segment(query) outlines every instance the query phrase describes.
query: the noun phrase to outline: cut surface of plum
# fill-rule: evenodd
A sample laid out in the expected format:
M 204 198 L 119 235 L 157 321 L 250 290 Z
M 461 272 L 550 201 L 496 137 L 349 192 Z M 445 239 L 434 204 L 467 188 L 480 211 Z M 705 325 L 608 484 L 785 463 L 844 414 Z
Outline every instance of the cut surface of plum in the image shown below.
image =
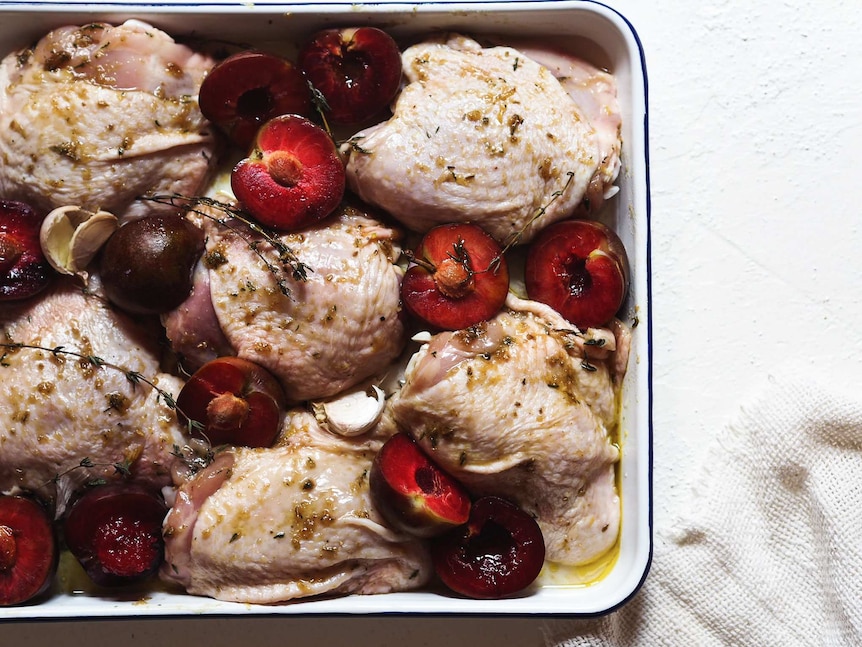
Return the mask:
M 529 515 L 507 500 L 493 496 L 484 496 L 473 502 L 469 522 L 435 539 L 432 545 L 432 556 L 436 573 L 446 586 L 457 593 L 476 599 L 494 599 L 514 594 L 526 588 L 536 579 L 544 563 L 545 551 L 544 539 L 537 522 Z
M 311 109 L 311 96 L 305 79 L 301 71 L 287 59 L 266 52 L 255 50 L 246 50 L 232 55 L 217 64 L 204 80 L 200 88 L 199 103 L 202 114 L 216 124 L 242 149 L 247 150 L 252 143 L 259 128 L 272 118 L 285 114 L 308 114 Z
M 599 222 L 584 220 L 568 220 L 555 223 L 542 231 L 529 248 L 525 266 L 525 282 L 529 298 L 549 305 L 569 321 L 582 329 L 606 325 L 619 310 L 626 296 L 629 274 L 627 255 L 623 244 L 615 232 Z
M 22 496 L 2 495 L 0 499 L 0 606 L 9 606 L 25 603 L 44 593 L 49 587 L 57 568 L 59 553 L 52 520 L 47 511 L 38 501 Z
M 270 447 L 280 431 L 282 417 L 285 406 L 285 397 L 282 387 L 270 372 L 256 363 L 237 357 L 222 357 L 208 362 L 189 378 L 177 398 L 178 415 L 183 424 L 188 424 L 189 420 L 199 422 L 204 428 L 192 430 L 194 435 L 201 435 L 214 445 L 226 444 L 251 447 Z
M 327 28 L 315 34 L 299 51 L 298 64 L 312 85 L 325 99 L 324 117 L 338 124 L 355 124 L 374 117 L 388 106 L 399 88 L 402 73 L 401 58 L 399 47 L 390 35 L 377 27 Z
M 440 534 L 467 521 L 470 509 L 470 496 L 461 484 L 432 461 L 407 433 L 398 433 L 387 440 L 378 452 L 372 464 L 369 483 L 374 504 L 384 517 L 394 528 L 417 536 L 428 537 Z
M 231 187 L 237 199 L 245 210 L 260 223 L 278 230 L 286 231 L 295 230 L 312 224 L 328 216 L 340 203 L 345 191 L 345 170 L 335 145 L 329 134 L 319 126 L 299 115 L 282 115 L 267 122 L 259 129 L 252 152 L 235 166 L 231 174 Z
M 508 293 L 509 283 L 508 267 L 501 246 L 479 226 L 468 223 L 453 223 L 433 228 L 424 235 L 413 257 L 414 263 L 407 271 L 402 282 L 402 299 L 409 313 L 433 328 L 448 330 L 459 330 L 491 318 L 501 309 Z
M 18 201 L 0 200 L 0 302 L 27 298 L 39 293 L 47 287 L 55 273 L 44 255 L 40 241 L 40 230 L 44 215 L 40 216 L 28 204 Z
M 167 507 L 160 497 L 138 486 L 125 483 L 95 486 L 83 494 L 73 505 L 64 522 L 63 530 L 67 546 L 94 583 L 108 587 L 121 586 L 145 579 L 157 571 L 164 557 L 164 541 L 161 533 L 162 523 L 167 513 Z

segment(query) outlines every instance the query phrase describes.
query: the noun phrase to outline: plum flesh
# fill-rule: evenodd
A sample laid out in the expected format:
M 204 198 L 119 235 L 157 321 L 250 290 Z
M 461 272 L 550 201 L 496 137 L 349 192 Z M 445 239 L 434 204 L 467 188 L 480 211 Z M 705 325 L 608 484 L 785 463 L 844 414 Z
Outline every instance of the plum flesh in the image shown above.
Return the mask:
M 213 445 L 225 444 L 252 447 L 270 447 L 280 431 L 282 412 L 285 407 L 285 395 L 276 378 L 263 367 L 251 361 L 236 357 L 221 357 L 207 363 L 190 377 L 177 398 L 178 415 L 184 424 L 193 421 L 200 423 L 203 428 L 194 430 L 193 434 L 205 437 Z
M 629 278 L 628 260 L 624 246 L 615 232 L 599 222 L 584 220 L 568 220 L 556 223 L 543 230 L 533 242 L 528 252 L 525 268 L 525 279 L 528 296 L 552 307 L 566 319 L 582 329 L 605 325 L 619 310 L 626 296 Z
M 52 522 L 47 510 L 38 502 L 26 496 L 0 496 L 0 606 L 16 605 L 30 601 L 44 593 L 49 588 L 57 568 L 59 552 Z
M 414 264 L 407 271 L 402 282 L 402 300 L 406 308 L 412 315 L 433 328 L 445 330 L 459 330 L 489 319 L 499 311 L 505 302 L 509 287 L 508 267 L 501 246 L 479 226 L 469 223 L 454 223 L 435 227 L 425 234 L 413 256 Z
M 162 498 L 139 486 L 123 483 L 95 486 L 86 492 L 75 502 L 64 523 L 63 530 L 67 546 L 93 582 L 100 586 L 113 587 L 131 584 L 145 579 L 157 571 L 164 558 L 164 541 L 161 533 L 162 523 L 167 513 L 167 507 Z
M 54 273 L 42 250 L 39 237 L 43 216 L 38 215 L 27 203 L 0 199 L 0 302 L 23 299 L 36 295 L 48 286 Z
M 390 438 L 378 452 L 372 464 L 369 483 L 374 504 L 390 525 L 399 530 L 421 537 L 429 537 L 441 534 L 447 530 L 466 522 L 469 516 L 470 504 L 469 495 L 460 483 L 434 463 L 406 433 L 398 433 Z
M 314 87 L 326 100 L 324 116 L 339 124 L 356 124 L 371 118 L 383 110 L 391 101 L 399 88 L 402 72 L 400 51 L 395 41 L 383 30 L 373 27 L 325 29 L 315 34 L 301 49 L 298 56 L 298 64 Z
M 514 594 L 528 587 L 538 576 L 544 563 L 545 545 L 541 530 L 534 519 L 508 500 L 493 496 L 485 496 L 474 501 L 468 522 L 436 539 L 432 545 L 432 557 L 437 575 L 446 586 L 457 593 L 476 599 L 495 599 Z

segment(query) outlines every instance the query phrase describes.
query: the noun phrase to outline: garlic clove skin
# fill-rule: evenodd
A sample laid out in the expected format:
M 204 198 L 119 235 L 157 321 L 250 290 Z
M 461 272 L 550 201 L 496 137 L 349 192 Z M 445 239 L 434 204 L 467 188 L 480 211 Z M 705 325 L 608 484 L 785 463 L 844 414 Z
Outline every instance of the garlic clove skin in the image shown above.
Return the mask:
M 40 232 L 40 244 L 47 260 L 55 270 L 63 274 L 81 276 L 86 282 L 88 274 L 84 271 L 101 247 L 119 226 L 118 219 L 111 213 L 104 211 L 91 212 L 76 206 L 65 206 L 52 210 L 43 221 Z
M 368 388 L 362 388 L 346 392 L 329 400 L 312 403 L 312 409 L 317 420 L 323 427 L 335 434 L 348 437 L 357 436 L 368 432 L 375 426 L 382 416 L 385 405 L 385 392 L 374 384 Z

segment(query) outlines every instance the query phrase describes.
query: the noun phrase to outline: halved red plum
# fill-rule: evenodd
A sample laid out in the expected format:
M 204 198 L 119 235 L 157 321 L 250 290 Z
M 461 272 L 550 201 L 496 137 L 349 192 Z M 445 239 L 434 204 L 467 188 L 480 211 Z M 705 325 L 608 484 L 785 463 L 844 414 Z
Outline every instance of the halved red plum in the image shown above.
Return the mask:
M 40 216 L 30 205 L 18 201 L 0 200 L 0 301 L 7 301 L 24 299 L 39 293 L 47 287 L 55 273 L 44 255 L 40 242 L 40 230 L 44 215 Z
M 237 357 L 221 357 L 207 363 L 192 375 L 181 390 L 176 400 L 179 420 L 184 424 L 188 424 L 189 420 L 198 422 L 203 427 L 192 430 L 194 435 L 203 436 L 213 445 L 226 444 L 251 447 L 270 447 L 280 431 L 283 412 L 286 406 L 284 392 L 278 381 L 268 370 L 253 362 Z
M 378 452 L 372 464 L 369 481 L 373 502 L 381 514 L 392 527 L 416 536 L 427 537 L 438 535 L 467 521 L 471 505 L 469 494 L 459 482 L 433 462 L 408 434 L 401 432 L 390 437 Z
M 314 88 L 321 93 L 327 103 L 324 117 L 338 124 L 356 124 L 371 118 L 386 108 L 395 96 L 400 85 L 402 70 L 400 50 L 393 38 L 381 29 L 367 26 L 361 27 L 325 29 L 315 34 L 299 51 L 298 64 Z
M 235 166 L 231 175 L 231 187 L 236 197 L 246 211 L 260 223 L 282 231 L 297 230 L 327 217 L 340 203 L 345 191 L 345 169 L 332 138 L 319 126 L 299 115 L 283 115 L 266 122 L 258 132 L 252 152 Z
M 543 535 L 536 521 L 528 514 L 506 499 L 486 495 L 474 501 L 468 522 L 436 539 L 432 543 L 432 557 L 436 573 L 443 583 L 454 592 L 476 599 L 495 599 L 514 594 L 528 587 L 538 576 L 544 563 L 545 547 Z
M 445 330 L 459 330 L 491 318 L 501 309 L 507 297 L 509 285 L 508 267 L 502 249 L 495 239 L 477 225 L 469 223 L 453 223 L 434 227 L 425 234 L 414 254 L 414 265 L 408 268 L 402 282 L 401 292 L 404 305 L 410 313 L 432 327 Z
M 20 604 L 30 601 L 42 594 L 50 587 L 57 569 L 59 553 L 53 522 L 47 510 L 36 500 L 22 496 L 5 495 L 0 497 L 0 607 Z
M 529 298 L 549 305 L 580 329 L 602 326 L 609 322 L 621 307 L 628 289 L 629 269 L 626 251 L 622 242 L 615 232 L 600 222 L 587 220 L 567 220 L 555 223 L 543 230 L 530 246 L 525 265 L 525 282 Z
M 168 508 L 161 497 L 140 486 L 126 483 L 114 483 L 94 487 L 83 494 L 73 505 L 63 524 L 64 538 L 69 549 L 95 584 L 108 587 L 122 586 L 138 582 L 154 574 L 162 563 L 164 555 L 164 542 L 161 530 Z
M 203 81 L 199 94 L 199 105 L 203 115 L 222 129 L 232 141 L 245 151 L 250 147 L 259 128 L 272 118 L 286 114 L 309 114 L 311 110 L 311 94 L 302 72 L 289 60 L 266 52 L 255 50 L 246 50 L 229 56 L 215 66 Z

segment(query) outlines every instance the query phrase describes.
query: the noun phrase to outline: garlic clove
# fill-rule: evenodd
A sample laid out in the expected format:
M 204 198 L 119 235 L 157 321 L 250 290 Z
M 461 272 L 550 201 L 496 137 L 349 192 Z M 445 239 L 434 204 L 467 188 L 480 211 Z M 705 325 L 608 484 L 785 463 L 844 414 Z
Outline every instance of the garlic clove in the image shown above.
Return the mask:
M 119 225 L 117 217 L 108 212 L 99 211 L 76 228 L 70 243 L 70 259 L 72 268 L 76 272 L 81 272 L 86 268 L 104 244 L 117 229 Z
M 92 212 L 76 206 L 65 206 L 52 210 L 43 221 L 40 232 L 40 243 L 47 260 L 56 271 L 65 274 L 72 275 L 76 274 L 87 280 L 86 268 L 101 247 L 118 227 L 118 219 L 112 214 L 105 211 Z
M 385 392 L 374 384 L 368 388 L 364 388 L 346 392 L 329 400 L 312 403 L 312 408 L 316 418 L 323 427 L 336 434 L 349 437 L 363 434 L 371 430 L 381 418 L 385 405 Z
M 57 271 L 68 275 L 72 273 L 66 269 L 69 262 L 69 243 L 74 233 L 75 227 L 69 214 L 79 210 L 78 206 L 66 206 L 52 210 L 43 220 L 40 231 L 40 245 L 49 263 Z

